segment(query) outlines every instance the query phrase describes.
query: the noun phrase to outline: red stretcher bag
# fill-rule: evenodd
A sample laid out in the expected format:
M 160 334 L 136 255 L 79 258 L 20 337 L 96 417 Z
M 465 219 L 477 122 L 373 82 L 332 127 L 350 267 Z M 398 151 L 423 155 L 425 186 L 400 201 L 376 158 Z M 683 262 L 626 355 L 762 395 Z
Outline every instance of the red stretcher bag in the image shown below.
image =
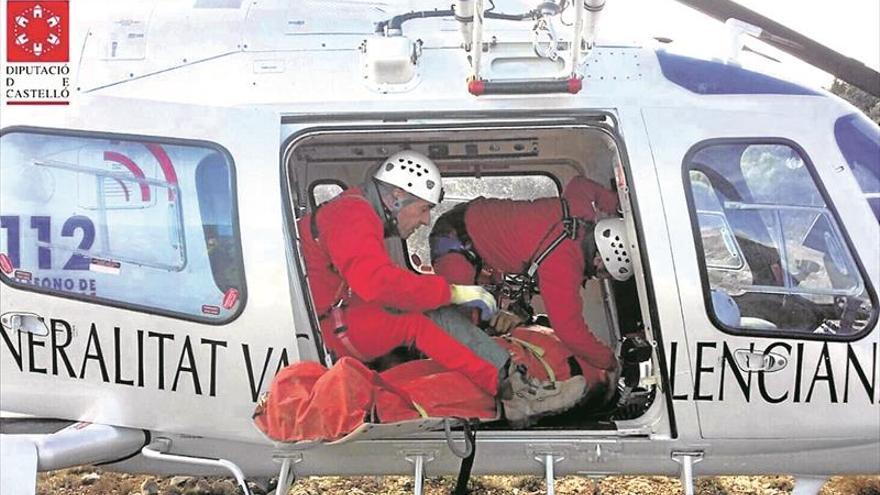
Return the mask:
M 387 423 L 420 418 L 417 408 L 421 408 L 429 418 L 448 417 L 489 420 L 497 419 L 496 403 L 493 397 L 487 394 L 460 373 L 447 370 L 431 360 L 423 359 L 403 363 L 379 374 L 386 387 L 380 389 L 377 404 L 377 419 L 383 423 Z
M 448 417 L 490 419 L 497 419 L 496 402 L 461 374 L 446 370 L 429 360 L 418 360 L 405 363 L 380 374 L 351 357 L 343 357 L 330 370 L 315 362 L 300 362 L 282 369 L 276 376 L 268 393 L 263 396 L 254 413 L 253 420 L 258 429 L 271 439 L 282 442 L 337 441 L 367 423 L 391 423 L 423 419 L 427 420 Z
M 353 358 L 343 357 L 330 370 L 315 362 L 296 363 L 281 370 L 256 408 L 253 418 L 258 429 L 271 439 L 281 442 L 326 442 L 345 441 L 357 435 L 346 436 L 369 425 L 424 421 L 419 427 L 423 429 L 429 424 L 442 425 L 442 418 L 459 418 L 489 420 L 499 419 L 496 401 L 460 373 L 447 370 L 428 359 L 409 361 L 381 373 L 372 370 Z M 495 338 L 498 343 L 508 349 L 514 361 L 526 365 L 531 375 L 541 380 L 564 381 L 576 374 L 582 374 L 587 381 L 587 391 L 604 380 L 603 372 L 576 358 L 548 328 L 532 326 L 515 329 L 510 335 Z M 392 434 L 403 434 L 407 429 L 395 429 Z
M 330 370 L 315 362 L 301 362 L 284 368 L 275 377 L 269 392 L 261 398 L 253 417 L 256 427 L 273 440 L 289 442 L 319 440 L 335 440 L 347 434 L 363 424 L 372 409 L 375 395 L 374 386 L 374 372 L 353 358 L 342 358 Z

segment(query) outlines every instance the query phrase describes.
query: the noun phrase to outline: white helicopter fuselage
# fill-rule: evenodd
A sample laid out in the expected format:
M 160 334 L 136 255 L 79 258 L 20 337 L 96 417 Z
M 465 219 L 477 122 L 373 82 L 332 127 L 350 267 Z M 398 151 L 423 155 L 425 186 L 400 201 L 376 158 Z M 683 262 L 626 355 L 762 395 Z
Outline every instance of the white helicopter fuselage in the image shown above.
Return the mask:
M 233 8 L 193 8 L 153 3 L 72 34 L 78 66 L 69 107 L 3 107 L 1 177 L 17 185 L 2 189 L 0 249 L 13 263 L 0 282 L 2 409 L 34 417 L 78 421 L 148 433 L 106 461 L 110 469 L 158 472 L 218 472 L 137 455 L 148 439 L 168 438 L 174 455 L 228 458 L 250 476 L 269 477 L 278 471 L 272 457 L 295 457 L 297 475 L 409 473 L 413 453 L 426 454 L 429 473 L 454 473 L 459 465 L 441 432 L 372 438 L 300 451 L 271 443 L 252 425 L 252 412 L 280 368 L 300 361 L 323 359 L 300 254 L 295 220 L 312 207 L 316 185 L 355 186 L 367 177 L 376 160 L 406 145 L 433 150 L 443 173 L 456 177 L 543 175 L 560 182 L 583 172 L 617 186 L 631 238 L 636 239 L 636 311 L 654 351 L 640 385 L 654 389 L 653 400 L 637 418 L 523 430 L 489 429 L 479 433 L 476 473 L 544 472 L 536 457 L 553 454 L 558 474 L 679 473 L 682 454 L 701 459 L 698 473 L 876 473 L 880 468 L 880 372 L 876 289 L 880 284 L 880 234 L 875 191 L 865 190 L 844 148 L 841 126 L 859 111 L 825 91 L 812 90 L 720 62 L 698 61 L 645 46 L 596 44 L 575 70 L 584 83 L 578 94 L 469 95 L 467 80 L 473 73 L 455 20 L 416 20 L 403 25 L 406 38 L 422 40 L 412 65 L 371 52 L 373 11 L 338 17 L 315 9 L 322 2 L 258 2 Z M 750 147 L 769 163 L 778 151 L 814 200 L 781 206 L 766 198 L 723 198 L 717 211 L 700 199 L 696 176 L 724 175 L 725 154 Z M 488 79 L 517 80 L 565 76 L 565 62 L 534 56 L 530 31 L 488 22 L 482 63 Z M 782 302 L 769 313 L 804 311 L 789 300 L 823 301 L 823 311 L 839 312 L 807 329 L 748 313 L 744 294 L 771 294 Z M 207 222 L 199 167 L 215 155 L 228 175 L 230 223 Z M 770 234 L 752 243 L 779 247 L 781 261 L 767 269 L 776 282 L 762 283 L 747 243 L 725 235 L 759 224 Z M 724 326 L 712 310 L 710 290 L 743 276 L 742 325 Z M 622 335 L 615 316 L 606 318 L 608 287 L 593 283 L 584 292 L 587 319 L 610 344 Z M 235 274 L 218 275 L 206 224 L 227 228 Z M 710 233 L 718 232 L 732 257 L 726 261 L 706 261 Z M 126 180 L 126 171 L 108 150 L 137 162 L 145 180 Z M 768 192 L 801 187 L 768 172 Z M 25 315 L 35 315 L 48 332 L 26 330 Z M 383 62 L 414 72 L 402 83 L 398 72 L 383 72 Z M 94 171 L 97 162 L 116 162 L 111 175 Z M 827 264 L 843 274 L 826 288 Z M 798 217 L 812 215 L 809 228 L 789 227 Z M 122 192 L 112 198 L 105 188 L 116 180 Z M 745 173 L 728 184 L 739 191 Z

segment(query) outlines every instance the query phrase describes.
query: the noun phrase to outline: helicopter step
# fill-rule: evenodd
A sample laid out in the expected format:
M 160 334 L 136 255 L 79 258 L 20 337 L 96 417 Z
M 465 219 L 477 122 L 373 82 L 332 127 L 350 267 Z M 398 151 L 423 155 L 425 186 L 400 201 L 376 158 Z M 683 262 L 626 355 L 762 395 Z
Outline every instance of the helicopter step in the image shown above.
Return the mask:
M 172 445 L 172 440 L 168 438 L 158 437 L 148 445 L 144 446 L 141 450 L 141 454 L 148 459 L 183 464 L 214 467 L 223 469 L 229 471 L 235 479 L 239 487 L 245 495 L 252 495 L 247 483 L 243 471 L 233 462 L 225 459 L 189 456 L 169 453 Z
M 293 446 L 284 446 L 284 450 L 276 451 L 275 459 L 281 461 L 281 466 L 275 491 L 274 494 L 282 494 L 287 493 L 292 485 L 296 480 L 296 473 L 294 467 L 297 463 L 302 462 L 302 454 L 293 450 Z M 425 468 L 426 464 L 434 460 L 434 451 L 428 451 L 418 450 L 416 451 L 405 451 L 401 453 L 405 461 L 412 464 L 414 481 L 413 485 L 414 495 L 423 495 L 425 475 Z M 312 442 L 306 449 L 314 445 Z M 469 451 L 473 454 L 473 448 Z M 466 487 L 466 480 L 464 484 Z
M 703 451 L 672 451 L 672 459 L 681 465 L 680 478 L 684 495 L 694 495 L 695 491 L 694 484 L 693 465 L 703 460 Z
M 474 431 L 477 421 L 468 421 L 458 418 L 441 418 L 427 417 L 417 419 L 386 424 L 372 423 L 365 423 L 347 435 L 333 442 L 311 441 L 289 442 L 275 442 L 273 458 L 281 464 L 275 493 L 286 493 L 296 479 L 295 465 L 303 460 L 303 451 L 322 446 L 334 446 L 356 441 L 364 441 L 374 439 L 398 438 L 422 432 L 443 429 L 447 446 L 451 453 L 463 460 L 457 487 L 466 486 L 475 453 L 476 443 Z M 407 450 L 400 453 L 402 457 L 413 466 L 414 480 L 414 494 L 419 495 L 423 492 L 425 465 L 435 459 L 435 450 Z M 453 429 L 459 426 L 463 428 L 464 446 L 457 445 L 453 437 Z M 456 493 L 462 493 L 463 488 L 456 488 Z
M 538 462 L 544 465 L 546 487 L 547 491 L 547 495 L 555 495 L 555 464 L 562 462 L 565 458 L 565 456 L 557 452 L 542 452 L 534 456 L 534 459 Z
M 795 476 L 795 484 L 791 495 L 817 495 L 829 477 L 824 476 Z
M 79 465 L 110 462 L 133 455 L 146 443 L 148 436 L 143 430 L 98 424 L 79 422 L 53 433 L 41 434 L 0 434 L 0 459 L 5 466 L 14 465 L 17 469 L 4 469 L 0 481 L 0 493 L 35 494 L 36 478 L 37 472 L 67 468 Z

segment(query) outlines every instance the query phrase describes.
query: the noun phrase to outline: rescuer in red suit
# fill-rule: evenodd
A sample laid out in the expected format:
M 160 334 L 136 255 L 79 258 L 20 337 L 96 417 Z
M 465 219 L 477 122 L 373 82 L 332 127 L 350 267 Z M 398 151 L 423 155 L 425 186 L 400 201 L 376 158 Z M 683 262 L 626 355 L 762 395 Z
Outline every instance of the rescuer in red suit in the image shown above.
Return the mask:
M 395 264 L 385 247 L 385 237 L 396 236 L 406 240 L 418 227 L 429 224 L 431 209 L 442 200 L 442 180 L 436 165 L 424 155 L 411 151 L 401 151 L 385 160 L 373 177 L 360 187 L 353 187 L 299 220 L 298 224 L 311 292 L 325 343 L 337 357 L 350 356 L 367 363 L 401 346 L 414 347 L 447 369 L 459 371 L 490 395 L 498 395 L 500 383 L 508 378 L 509 354 L 458 312 L 431 312 L 450 304 L 479 309 L 484 319 L 490 319 L 496 308 L 495 298 L 481 287 L 474 285 L 450 285 L 442 276 L 414 273 Z M 462 326 L 453 320 L 458 317 L 465 321 Z M 436 321 L 442 321 L 452 329 L 440 326 Z
M 531 201 L 479 198 L 457 206 L 440 217 L 435 224 L 430 237 L 432 261 L 435 272 L 455 284 L 502 284 L 504 275 L 517 274 L 533 283 L 535 277 L 553 329 L 560 340 L 576 354 L 597 368 L 608 371 L 609 380 L 617 369 L 617 361 L 612 349 L 593 334 L 584 320 L 580 289 L 585 280 L 592 277 L 611 277 L 622 282 L 633 274 L 629 255 L 631 248 L 626 238 L 623 219 L 609 218 L 597 221 L 597 209 L 609 215 L 616 213 L 618 202 L 615 193 L 584 177 L 576 177 L 569 182 L 561 198 L 545 198 Z M 491 321 L 496 330 L 504 333 L 523 322 L 524 316 L 500 311 Z

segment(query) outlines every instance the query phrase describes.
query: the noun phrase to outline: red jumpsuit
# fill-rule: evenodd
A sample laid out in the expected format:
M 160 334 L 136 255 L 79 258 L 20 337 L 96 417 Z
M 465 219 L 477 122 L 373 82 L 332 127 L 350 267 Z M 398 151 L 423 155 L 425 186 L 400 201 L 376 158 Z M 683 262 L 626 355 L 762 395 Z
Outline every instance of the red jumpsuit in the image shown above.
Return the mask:
M 400 267 L 393 262 L 385 248 L 382 220 L 359 188 L 351 188 L 318 209 L 316 214 L 317 242 L 312 236 L 310 215 L 304 216 L 298 223 L 312 297 L 319 315 L 326 315 L 341 296 L 347 302 L 344 313 L 347 339 L 363 359 L 371 360 L 386 354 L 399 346 L 413 346 L 447 369 L 459 371 L 488 393 L 495 396 L 498 385 L 498 370 L 452 337 L 422 313 L 450 304 L 450 289 L 445 279 L 436 275 L 419 275 Z M 330 317 L 321 319 L 322 335 L 328 347 L 339 356 L 351 355 L 335 334 Z
M 549 198 L 529 201 L 477 198 L 468 205 L 464 218 L 466 231 L 476 252 L 482 259 L 484 269 L 507 273 L 524 273 L 530 260 L 542 252 L 562 231 L 562 207 L 558 198 Z M 583 318 L 580 291 L 584 270 L 584 256 L 578 240 L 565 239 L 546 257 L 537 270 L 539 288 L 555 333 L 574 353 L 595 367 L 610 370 L 616 366 L 616 360 L 612 350 L 592 333 Z M 608 213 L 616 212 L 617 198 L 615 193 L 584 177 L 577 177 L 568 184 L 563 195 L 569 203 L 569 215 L 591 221 L 595 221 L 594 202 L 597 208 Z M 461 253 L 451 252 L 434 261 L 434 271 L 454 284 L 474 284 L 476 275 L 475 268 Z

